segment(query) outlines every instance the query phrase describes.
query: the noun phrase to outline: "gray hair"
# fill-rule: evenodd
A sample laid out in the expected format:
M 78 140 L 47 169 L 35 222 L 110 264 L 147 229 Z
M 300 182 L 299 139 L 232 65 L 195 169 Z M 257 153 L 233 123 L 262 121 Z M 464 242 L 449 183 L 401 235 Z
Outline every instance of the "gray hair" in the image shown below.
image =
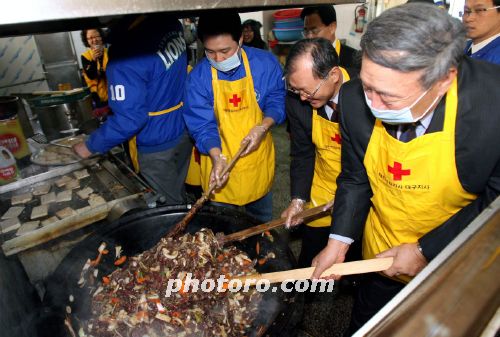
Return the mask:
M 369 24 L 366 31 L 361 40 L 361 47 L 364 56 L 379 65 L 402 72 L 409 72 L 423 70 L 423 75 L 420 80 L 423 87 L 427 88 L 447 74 L 450 68 L 457 67 L 463 56 L 466 39 L 465 30 L 461 22 L 451 16 L 444 10 L 436 6 L 423 3 L 409 3 L 387 10 Z

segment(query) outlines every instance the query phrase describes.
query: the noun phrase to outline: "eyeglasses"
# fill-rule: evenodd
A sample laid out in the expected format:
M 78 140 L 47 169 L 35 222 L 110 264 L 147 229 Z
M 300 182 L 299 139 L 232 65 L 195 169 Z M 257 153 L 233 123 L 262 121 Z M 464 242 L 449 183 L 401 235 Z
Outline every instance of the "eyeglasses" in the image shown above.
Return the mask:
M 459 13 L 460 18 L 461 17 L 470 16 L 471 14 L 475 14 L 479 16 L 486 14 L 487 11 L 500 8 L 500 6 L 493 6 L 495 7 L 486 8 L 482 8 L 474 9 L 464 8 L 464 11 Z
M 329 72 L 321 81 L 317 86 L 314 91 L 310 94 L 302 90 L 298 90 L 292 87 L 287 87 L 287 90 L 297 95 L 301 95 L 302 94 L 308 99 L 313 99 L 313 98 L 317 93 L 323 84 L 325 83 L 329 76 Z
M 302 35 L 305 39 L 306 38 L 309 36 L 317 36 L 320 32 L 326 28 L 327 27 L 322 27 L 324 28 L 309 29 L 305 29 L 302 31 Z

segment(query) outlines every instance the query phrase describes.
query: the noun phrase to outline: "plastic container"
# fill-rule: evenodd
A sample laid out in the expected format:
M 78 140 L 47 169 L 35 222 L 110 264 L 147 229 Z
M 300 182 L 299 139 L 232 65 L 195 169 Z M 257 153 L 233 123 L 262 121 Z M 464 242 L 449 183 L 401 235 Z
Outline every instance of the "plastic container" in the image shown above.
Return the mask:
M 273 16 L 275 20 L 280 20 L 296 18 L 300 18 L 300 15 L 302 11 L 302 8 L 291 8 L 293 9 L 289 9 L 279 10 L 274 13 Z
M 20 123 L 17 116 L 12 118 L 4 120 L 0 120 L 0 146 L 3 146 L 7 148 L 14 154 L 16 158 L 20 159 L 30 155 L 30 151 Z
M 6 148 L 0 145 L 0 185 L 4 185 L 10 183 L 14 181 L 19 177 L 19 173 L 15 158 L 11 152 Z
M 288 19 L 277 21 L 275 21 L 274 26 L 276 28 L 290 28 L 303 27 L 304 23 L 302 19 L 298 18 L 294 18 L 296 19 Z
M 296 27 L 294 28 L 277 28 L 273 29 L 273 33 L 275 36 L 277 40 L 284 42 L 291 42 L 299 40 L 303 38 L 302 34 L 303 28 L 304 27 Z

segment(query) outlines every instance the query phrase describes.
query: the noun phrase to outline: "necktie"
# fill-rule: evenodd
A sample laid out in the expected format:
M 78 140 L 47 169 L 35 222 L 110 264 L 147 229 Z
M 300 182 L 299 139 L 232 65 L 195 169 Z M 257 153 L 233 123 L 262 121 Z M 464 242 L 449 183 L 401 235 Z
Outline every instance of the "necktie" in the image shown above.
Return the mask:
M 332 115 L 330 120 L 333 122 L 337 122 L 338 123 L 340 118 L 338 109 L 337 108 L 337 104 L 331 101 L 328 101 L 327 104 L 333 111 Z
M 416 129 L 420 122 L 415 122 L 417 123 L 404 124 L 402 125 L 401 132 L 399 139 L 402 142 L 406 143 L 416 138 Z

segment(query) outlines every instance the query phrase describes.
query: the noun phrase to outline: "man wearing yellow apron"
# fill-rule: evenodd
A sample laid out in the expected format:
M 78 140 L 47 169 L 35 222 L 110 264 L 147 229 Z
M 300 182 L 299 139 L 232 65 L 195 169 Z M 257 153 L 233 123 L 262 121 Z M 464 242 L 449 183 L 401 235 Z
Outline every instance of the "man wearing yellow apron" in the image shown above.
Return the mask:
M 110 61 L 107 67 L 109 103 L 113 113 L 101 127 L 92 133 L 87 141 L 76 145 L 74 149 L 82 157 L 87 157 L 94 153 L 104 153 L 116 145 L 129 141 L 130 152 L 134 167 L 156 191 L 161 196 L 160 200 L 171 205 L 186 203 L 184 184 L 192 147 L 182 116 L 184 91 L 187 72 L 187 59 L 182 27 L 176 18 L 164 15 L 146 17 L 126 18 L 113 29 L 114 35 L 110 36 L 112 45 L 109 52 Z
M 336 189 L 336 179 L 340 171 L 341 139 L 339 127 L 340 112 L 336 108 L 341 85 L 349 80 L 350 76 L 346 70 L 338 66 L 338 57 L 332 45 L 327 39 L 319 38 L 302 40 L 296 43 L 289 52 L 285 66 L 285 71 L 289 93 L 286 99 L 286 112 L 290 124 L 291 156 L 290 174 L 291 180 L 291 202 L 287 209 L 282 213 L 282 217 L 287 218 L 287 227 L 298 225 L 301 221 L 292 221 L 292 217 L 304 210 L 306 202 L 310 202 L 312 208 L 329 202 L 334 198 Z M 308 222 L 302 229 L 302 244 L 299 259 L 299 267 L 310 267 L 312 260 L 327 243 L 330 231 L 331 217 L 327 216 Z
M 268 132 L 272 125 L 283 122 L 285 117 L 284 106 L 285 91 L 282 71 L 278 62 L 274 56 L 266 51 L 249 47 L 242 47 L 242 31 L 240 18 L 236 11 L 224 11 L 212 12 L 199 18 L 198 34 L 205 47 L 206 58 L 199 62 L 189 75 L 186 93 L 186 109 L 184 113 L 185 122 L 201 154 L 201 178 L 202 188 L 206 191 L 212 183 L 217 186 L 216 192 L 211 196 L 211 201 L 227 206 L 244 206 L 246 211 L 262 222 L 272 220 L 272 196 L 270 192 L 274 176 L 275 157 L 271 134 Z M 221 172 L 243 143 L 248 143 L 247 148 L 232 170 L 230 175 L 221 176 Z
M 363 55 L 360 80 L 351 81 L 343 86 L 339 101 L 341 106 L 342 170 L 337 181 L 338 186 L 334 205 L 331 231 L 337 238 L 329 239 L 327 246 L 312 262 L 316 269 L 312 277 L 319 277 L 326 267 L 344 260 L 350 241 L 359 239 L 363 233 L 363 258 L 394 257 L 392 267 L 380 274 L 368 274 L 361 283 L 354 305 L 349 333 L 356 331 L 415 276 L 485 208 L 500 194 L 500 134 L 497 129 L 500 124 L 500 97 L 498 93 L 500 70 L 497 66 L 462 57 L 465 33 L 460 22 L 435 6 L 419 3 L 412 3 L 389 9 L 371 22 L 361 41 Z

